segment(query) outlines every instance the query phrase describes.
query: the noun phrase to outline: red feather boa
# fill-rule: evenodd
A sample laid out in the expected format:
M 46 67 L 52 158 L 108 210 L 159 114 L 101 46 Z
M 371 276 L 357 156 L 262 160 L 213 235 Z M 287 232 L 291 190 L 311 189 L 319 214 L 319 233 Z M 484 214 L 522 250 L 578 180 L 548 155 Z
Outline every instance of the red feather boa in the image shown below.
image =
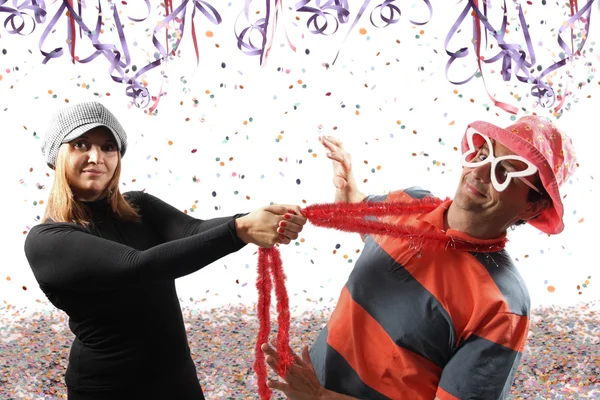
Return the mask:
M 479 245 L 451 237 L 441 232 L 422 232 L 411 226 L 405 225 L 394 225 L 376 220 L 366 220 L 367 216 L 379 217 L 393 215 L 417 215 L 432 211 L 444 202 L 437 198 L 423 198 L 425 199 L 406 202 L 374 203 L 370 202 L 350 203 L 316 204 L 307 207 L 301 212 L 313 225 L 337 229 L 341 231 L 392 236 L 411 241 L 414 247 L 421 249 L 433 247 L 462 251 L 493 252 L 501 250 L 505 246 L 506 238 L 501 239 L 483 248 Z M 279 375 L 285 375 L 294 361 L 289 342 L 289 332 L 290 320 L 289 301 L 284 281 L 285 277 L 278 248 L 261 248 L 259 252 L 258 265 L 258 274 L 256 286 L 259 294 L 257 310 L 260 327 L 255 350 L 256 356 L 254 368 L 258 378 L 259 395 L 262 400 L 270 399 L 272 392 L 267 386 L 267 374 L 264 354 L 261 349 L 262 343 L 267 343 L 270 330 L 270 317 L 269 313 L 272 287 L 271 274 L 275 283 L 275 291 L 277 299 L 278 325 L 277 346 L 278 362 L 277 367 Z

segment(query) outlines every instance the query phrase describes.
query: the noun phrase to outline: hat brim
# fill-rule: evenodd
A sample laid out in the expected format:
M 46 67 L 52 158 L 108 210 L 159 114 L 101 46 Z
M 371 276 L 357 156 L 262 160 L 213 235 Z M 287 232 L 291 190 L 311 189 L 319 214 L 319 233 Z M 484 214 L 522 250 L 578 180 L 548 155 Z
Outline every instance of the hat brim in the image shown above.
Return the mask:
M 122 156 L 122 144 L 120 139 L 117 133 L 114 129 L 107 125 L 102 123 L 95 122 L 93 123 L 84 124 L 76 128 L 66 135 L 62 142 L 63 143 L 67 143 L 72 141 L 78 138 L 94 128 L 102 126 L 108 129 L 111 133 L 114 139 L 117 144 L 118 149 L 121 153 Z
M 562 218 L 564 213 L 564 208 L 559 191 L 557 182 L 553 171 L 547 160 L 536 147 L 523 138 L 505 129 L 496 126 L 488 122 L 482 121 L 475 121 L 468 126 L 501 143 L 516 154 L 525 158 L 538 168 L 539 175 L 542 183 L 552 202 L 551 206 L 545 210 L 537 217 L 526 222 L 545 233 L 550 234 L 557 234 L 563 231 L 564 225 Z M 461 145 L 463 153 L 469 148 L 465 133 Z

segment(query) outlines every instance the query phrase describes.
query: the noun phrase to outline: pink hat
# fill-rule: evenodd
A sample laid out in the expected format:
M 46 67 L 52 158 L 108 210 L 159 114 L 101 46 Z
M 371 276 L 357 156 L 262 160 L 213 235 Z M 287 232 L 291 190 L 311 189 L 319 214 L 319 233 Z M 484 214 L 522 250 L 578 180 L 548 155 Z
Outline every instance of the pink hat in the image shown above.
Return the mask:
M 558 234 L 565 228 L 562 219 L 564 212 L 559 187 L 571 177 L 577 167 L 574 149 L 571 139 L 558 130 L 551 122 L 544 118 L 535 115 L 523 116 L 513 124 L 504 129 L 487 122 L 481 121 L 472 122 L 469 127 L 490 138 L 496 140 L 518 155 L 523 157 L 537 167 L 542 184 L 552 200 L 552 206 L 535 218 L 528 221 L 531 225 L 548 234 Z M 466 133 L 461 144 L 463 153 L 469 149 Z M 481 142 L 474 145 L 480 146 Z

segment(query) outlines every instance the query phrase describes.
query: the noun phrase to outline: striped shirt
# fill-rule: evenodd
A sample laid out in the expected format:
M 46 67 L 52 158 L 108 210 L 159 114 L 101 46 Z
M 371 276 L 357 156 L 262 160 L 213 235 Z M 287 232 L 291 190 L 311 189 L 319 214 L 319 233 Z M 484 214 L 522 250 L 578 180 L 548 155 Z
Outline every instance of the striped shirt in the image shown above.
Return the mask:
M 387 236 L 367 235 L 363 251 L 350 275 L 327 325 L 319 335 L 310 352 L 312 362 L 321 384 L 327 389 L 361 399 L 384 399 L 433 400 L 436 396 L 443 400 L 468 399 L 501 399 L 509 393 L 526 341 L 529 325 L 530 300 L 526 285 L 505 250 L 492 253 L 475 253 L 447 250 L 426 250 L 419 253 L 406 241 Z M 393 216 L 382 218 L 387 223 L 416 226 L 424 232 L 444 232 L 444 213 L 450 204 L 450 199 L 432 211 L 416 217 Z M 405 201 L 422 198 L 431 194 L 417 187 L 381 196 L 369 196 L 366 201 L 381 202 Z M 478 244 L 485 244 L 490 241 L 475 239 L 463 233 L 447 229 L 446 234 Z

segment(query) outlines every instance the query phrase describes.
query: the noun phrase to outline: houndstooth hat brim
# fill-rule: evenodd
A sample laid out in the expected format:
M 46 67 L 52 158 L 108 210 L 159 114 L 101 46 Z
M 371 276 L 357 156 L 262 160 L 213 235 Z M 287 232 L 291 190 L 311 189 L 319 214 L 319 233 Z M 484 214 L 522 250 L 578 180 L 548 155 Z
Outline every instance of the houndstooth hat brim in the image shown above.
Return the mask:
M 92 129 L 99 126 L 103 126 L 109 129 L 113 135 L 122 157 L 124 156 L 127 146 L 127 136 L 125 131 L 115 116 L 104 106 L 100 103 L 91 101 L 78 104 L 59 110 L 53 117 L 44 139 L 41 149 L 44 156 L 49 167 L 54 169 L 60 146 L 77 138 Z

